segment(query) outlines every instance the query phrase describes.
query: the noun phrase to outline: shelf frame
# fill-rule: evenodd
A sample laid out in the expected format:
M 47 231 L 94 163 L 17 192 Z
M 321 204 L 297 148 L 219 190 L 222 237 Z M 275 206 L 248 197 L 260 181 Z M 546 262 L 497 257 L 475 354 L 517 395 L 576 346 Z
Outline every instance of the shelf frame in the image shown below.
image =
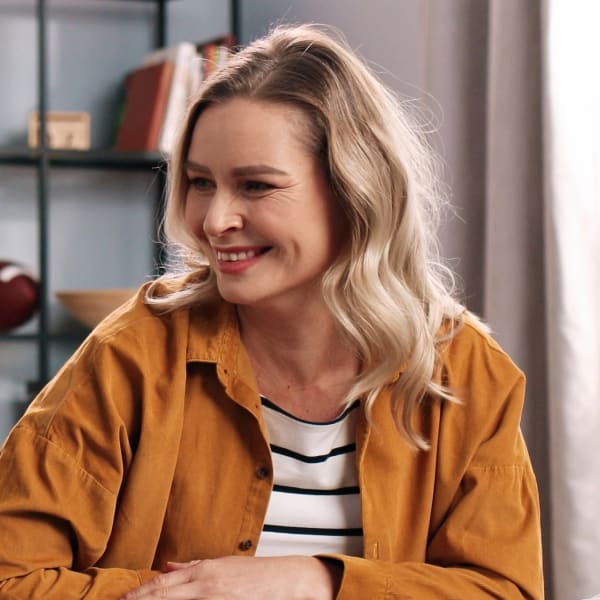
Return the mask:
M 50 166 L 55 167 L 80 168 L 90 168 L 95 169 L 99 168 L 133 170 L 143 170 L 155 168 L 163 168 L 166 164 L 168 158 L 157 152 L 128 152 L 109 149 L 87 150 L 62 150 L 33 148 L 24 146 L 0 147 L 0 164 L 29 166 L 38 167 L 43 152 Z
M 157 152 L 126 152 L 109 149 L 94 149 L 87 151 L 50 149 L 47 144 L 48 76 L 48 52 L 47 21 L 48 0 L 36 0 L 35 8 L 37 23 L 37 101 L 39 116 L 39 146 L 35 148 L 24 146 L 0 146 L 0 165 L 30 166 L 36 169 L 37 184 L 38 240 L 39 302 L 37 331 L 33 333 L 0 333 L 0 342 L 10 341 L 36 343 L 38 351 L 37 364 L 37 375 L 40 386 L 50 379 L 50 343 L 80 336 L 76 334 L 50 332 L 49 297 L 49 261 L 48 256 L 49 228 L 49 204 L 50 196 L 48 182 L 51 167 L 83 169 L 111 169 L 127 171 L 154 171 L 159 182 L 155 208 L 155 223 L 161 225 L 164 212 L 164 191 L 166 187 L 168 158 Z M 167 6 L 172 0 L 127 0 L 152 3 L 156 6 L 155 35 L 155 47 L 167 46 L 168 13 Z M 240 36 L 241 18 L 241 0 L 229 0 L 230 14 L 230 30 L 238 46 L 241 42 Z M 159 237 L 154 247 L 155 274 L 160 272 L 166 256 L 160 227 L 156 233 Z
M 48 251 L 47 253 L 49 224 L 48 209 L 48 185 L 49 167 L 47 141 L 47 101 L 48 97 L 47 72 L 47 25 L 46 0 L 37 0 L 38 66 L 38 106 L 40 127 L 37 177 L 38 181 L 37 190 L 38 230 L 39 243 L 38 254 L 39 284 L 39 294 L 38 357 L 38 380 L 44 382 L 49 379 L 49 344 L 48 331 L 49 327 L 48 276 Z

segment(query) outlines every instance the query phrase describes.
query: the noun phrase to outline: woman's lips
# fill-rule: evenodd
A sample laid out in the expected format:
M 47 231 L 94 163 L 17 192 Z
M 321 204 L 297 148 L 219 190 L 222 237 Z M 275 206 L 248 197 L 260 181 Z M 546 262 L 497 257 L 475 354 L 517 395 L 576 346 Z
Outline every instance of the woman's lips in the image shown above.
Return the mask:
M 241 273 L 255 264 L 260 260 L 261 256 L 265 254 L 271 247 L 265 247 L 241 248 L 228 248 L 214 249 L 217 269 L 222 273 L 229 274 Z

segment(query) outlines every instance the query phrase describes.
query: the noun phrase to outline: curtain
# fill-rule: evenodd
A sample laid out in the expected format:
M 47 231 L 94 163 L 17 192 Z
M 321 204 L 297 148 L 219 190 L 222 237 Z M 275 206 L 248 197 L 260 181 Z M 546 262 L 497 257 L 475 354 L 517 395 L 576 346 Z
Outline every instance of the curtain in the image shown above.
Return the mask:
M 486 319 L 496 337 L 527 375 L 527 394 L 522 424 L 536 472 L 541 496 L 547 598 L 575 600 L 600 593 L 600 519 L 596 517 L 600 503 L 600 167 L 600 77 L 597 66 L 600 53 L 600 4 L 592 0 L 486 0 L 423 0 L 423 78 L 421 86 L 439 123 L 439 148 L 445 163 L 446 177 L 456 215 L 441 232 L 443 250 L 461 276 L 466 304 Z
M 545 39 L 544 99 L 546 198 L 545 241 L 548 309 L 547 318 L 548 344 L 551 484 L 553 544 L 556 598 L 560 600 L 600 594 L 600 205 L 600 74 L 597 66 L 600 56 L 600 4 L 593 0 L 546 0 L 543 11 Z

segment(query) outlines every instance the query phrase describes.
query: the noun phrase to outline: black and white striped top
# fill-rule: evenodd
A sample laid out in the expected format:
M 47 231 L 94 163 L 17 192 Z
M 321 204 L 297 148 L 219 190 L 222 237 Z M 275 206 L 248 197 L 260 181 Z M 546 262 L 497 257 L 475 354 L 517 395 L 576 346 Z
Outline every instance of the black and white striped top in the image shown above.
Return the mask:
M 299 419 L 284 411 L 265 398 L 261 398 L 264 416 L 272 453 L 274 473 L 274 485 L 256 555 L 261 556 L 289 555 L 293 554 L 312 555 L 319 553 L 339 553 L 358 556 L 362 555 L 362 533 L 360 495 L 357 478 L 355 432 L 359 403 L 355 403 L 332 422 L 314 423 Z

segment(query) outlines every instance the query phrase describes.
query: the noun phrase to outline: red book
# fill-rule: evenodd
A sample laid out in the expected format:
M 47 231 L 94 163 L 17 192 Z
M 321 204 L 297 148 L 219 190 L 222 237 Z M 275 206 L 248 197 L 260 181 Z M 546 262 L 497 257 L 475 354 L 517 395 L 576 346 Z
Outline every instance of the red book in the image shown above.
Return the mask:
M 117 150 L 138 151 L 153 151 L 157 149 L 163 120 L 166 109 L 174 66 L 173 61 L 166 61 L 141 67 L 131 72 L 125 80 L 125 108 L 117 139 L 116 146 Z

